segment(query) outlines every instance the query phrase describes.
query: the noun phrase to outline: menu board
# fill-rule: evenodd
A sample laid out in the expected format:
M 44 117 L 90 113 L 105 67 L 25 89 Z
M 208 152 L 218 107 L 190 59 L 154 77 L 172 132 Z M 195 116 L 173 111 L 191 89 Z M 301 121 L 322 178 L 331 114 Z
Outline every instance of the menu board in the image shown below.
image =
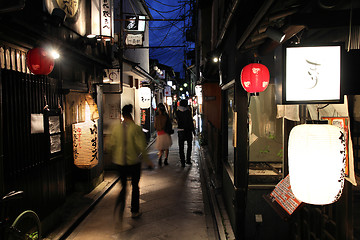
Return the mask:
M 276 211 L 282 218 L 286 219 L 295 212 L 295 210 L 303 203 L 295 197 L 291 190 L 289 175 L 288 175 L 278 183 L 270 194 L 264 197 L 268 202 Z

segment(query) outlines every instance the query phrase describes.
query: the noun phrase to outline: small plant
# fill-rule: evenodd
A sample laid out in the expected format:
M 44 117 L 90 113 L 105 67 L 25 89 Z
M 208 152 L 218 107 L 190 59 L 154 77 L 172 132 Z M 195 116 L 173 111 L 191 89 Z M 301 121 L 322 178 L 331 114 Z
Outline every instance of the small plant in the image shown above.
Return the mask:
M 260 150 L 260 154 L 265 154 L 270 152 L 269 148 L 271 147 L 268 145 L 267 145 L 264 150 Z

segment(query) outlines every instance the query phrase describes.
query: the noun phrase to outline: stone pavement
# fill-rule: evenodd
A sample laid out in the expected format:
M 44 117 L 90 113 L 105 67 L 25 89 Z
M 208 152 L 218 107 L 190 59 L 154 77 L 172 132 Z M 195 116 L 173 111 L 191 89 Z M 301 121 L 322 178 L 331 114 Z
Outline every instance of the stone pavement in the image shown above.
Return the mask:
M 155 163 L 155 169 L 151 170 L 143 169 L 140 184 L 140 209 L 142 216 L 137 219 L 132 219 L 130 211 L 130 197 L 131 186 L 129 188 L 124 217 L 120 219 L 117 212 L 114 212 L 115 202 L 120 190 L 120 183 L 116 182 L 117 176 L 113 173 L 107 173 L 103 186 L 98 186 L 102 190 L 88 197 L 94 199 L 98 197 L 101 200 L 87 208 L 92 210 L 78 213 L 77 218 L 71 219 L 67 219 L 69 223 L 67 229 L 57 230 L 45 238 L 48 239 L 65 239 L 76 240 L 87 239 L 85 240 L 100 239 L 175 239 L 219 239 L 216 224 L 208 202 L 207 196 L 203 194 L 203 187 L 201 183 L 200 170 L 199 166 L 200 160 L 200 152 L 198 148 L 193 145 L 192 161 L 193 165 L 188 165 L 184 168 L 181 167 L 178 152 L 177 133 L 172 136 L 173 144 L 170 150 L 169 159 L 169 165 L 160 167 L 157 164 L 157 152 L 153 144 L 148 148 L 151 160 Z

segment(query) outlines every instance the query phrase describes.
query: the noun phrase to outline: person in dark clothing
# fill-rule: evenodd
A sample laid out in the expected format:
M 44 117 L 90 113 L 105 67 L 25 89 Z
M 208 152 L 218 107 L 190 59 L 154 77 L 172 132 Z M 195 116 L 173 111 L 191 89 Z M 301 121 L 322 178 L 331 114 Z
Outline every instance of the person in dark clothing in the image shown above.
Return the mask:
M 179 151 L 181 163 L 181 167 L 185 167 L 184 143 L 187 142 L 186 164 L 191 164 L 192 140 L 193 137 L 192 134 L 196 135 L 195 134 L 195 130 L 191 112 L 188 106 L 187 100 L 182 100 L 180 101 L 180 105 L 178 108 L 176 112 L 176 117 L 178 125 L 178 135 Z

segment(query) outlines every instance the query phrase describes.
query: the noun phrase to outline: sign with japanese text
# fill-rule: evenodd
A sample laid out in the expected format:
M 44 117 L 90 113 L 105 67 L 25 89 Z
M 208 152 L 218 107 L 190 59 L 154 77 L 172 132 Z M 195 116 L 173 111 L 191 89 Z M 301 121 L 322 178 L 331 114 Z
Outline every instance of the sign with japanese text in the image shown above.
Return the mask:
M 287 47 L 285 51 L 285 80 L 284 85 L 285 103 L 293 103 L 342 102 L 342 98 L 340 89 L 341 69 L 341 46 L 315 46 L 311 47 Z
M 111 0 L 100 0 L 100 8 L 101 14 L 100 12 L 101 24 L 101 35 L 104 36 L 112 36 L 112 4 Z
M 127 31 L 131 31 L 144 32 L 145 30 L 145 16 L 142 16 L 139 15 L 135 16 L 126 16 L 125 26 L 125 30 Z
M 345 139 L 345 151 L 346 157 L 345 173 L 345 177 L 349 177 L 349 129 L 348 118 L 346 117 L 322 117 L 323 120 L 327 120 L 330 125 L 334 125 L 338 127 L 343 131 Z
M 141 34 L 128 34 L 126 35 L 125 44 L 128 45 L 134 45 L 132 46 L 138 45 L 142 46 L 143 44 L 143 35 Z
M 290 184 L 289 175 L 288 175 L 276 185 L 274 190 L 271 192 L 270 197 L 272 201 L 275 201 L 290 215 L 297 209 L 302 202 L 297 199 L 296 198 L 293 193 L 292 193 Z
M 139 105 L 141 109 L 145 109 L 150 107 L 151 101 L 151 89 L 148 87 L 142 87 L 138 90 L 139 100 Z
M 97 121 L 93 122 L 92 120 L 87 122 L 79 123 L 72 125 L 73 149 L 74 164 L 80 168 L 88 169 L 93 167 L 98 164 L 98 125 Z

